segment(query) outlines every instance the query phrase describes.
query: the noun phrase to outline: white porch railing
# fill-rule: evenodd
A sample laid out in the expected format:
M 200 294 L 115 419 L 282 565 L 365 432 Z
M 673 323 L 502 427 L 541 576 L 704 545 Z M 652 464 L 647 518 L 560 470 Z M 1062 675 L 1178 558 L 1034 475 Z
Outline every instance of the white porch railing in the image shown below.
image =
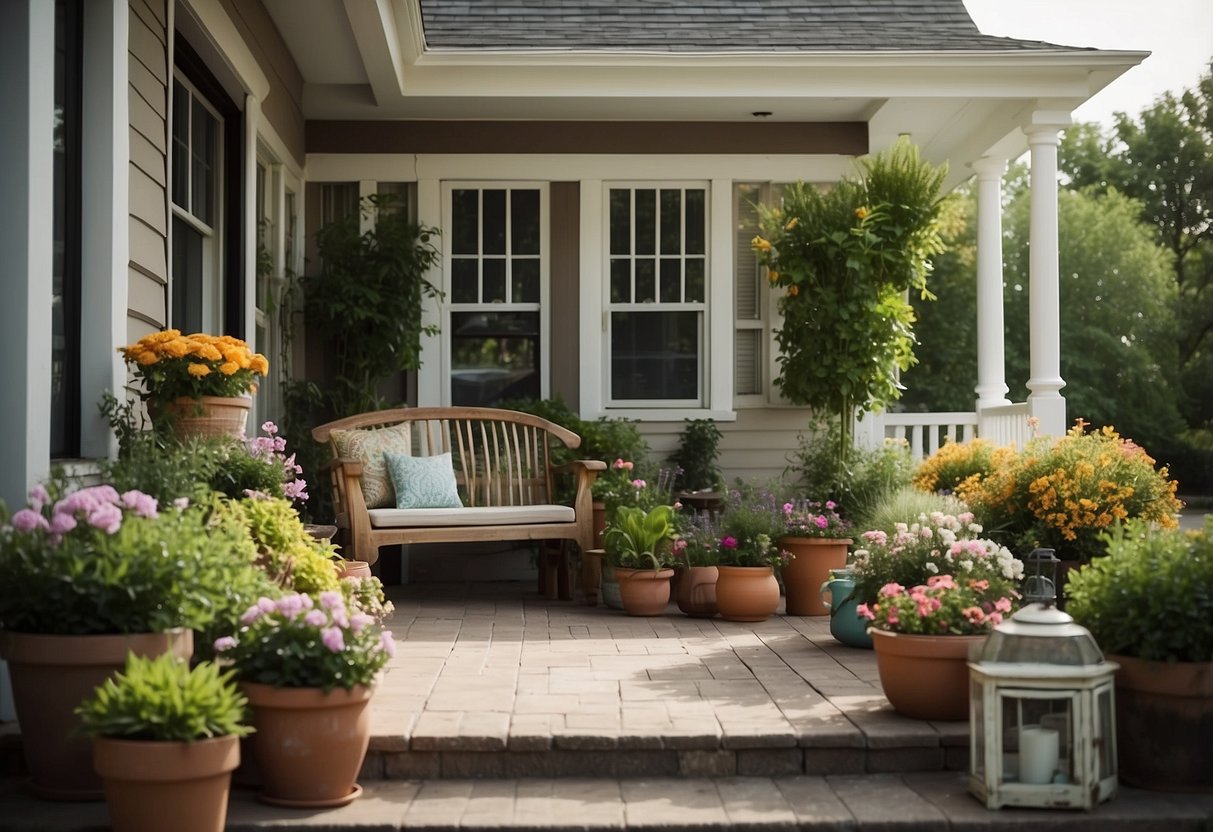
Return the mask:
M 978 412 L 888 413 L 869 413 L 855 423 L 855 442 L 859 447 L 877 448 L 887 440 L 898 440 L 906 442 L 914 461 L 919 461 L 936 452 L 945 442 L 964 442 L 979 436 L 1000 447 L 1013 445 L 1021 449 L 1032 436 L 1032 431 L 1028 423 L 1029 407 L 1026 402 L 985 408 Z

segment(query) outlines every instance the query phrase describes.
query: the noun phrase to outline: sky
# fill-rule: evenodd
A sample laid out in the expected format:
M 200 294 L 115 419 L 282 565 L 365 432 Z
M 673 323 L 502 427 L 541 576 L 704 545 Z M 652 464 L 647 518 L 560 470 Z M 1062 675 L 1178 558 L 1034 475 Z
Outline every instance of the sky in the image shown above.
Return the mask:
M 1162 94 L 1193 87 L 1206 72 L 1213 54 L 1213 0 L 963 0 L 979 29 L 987 34 L 1040 40 L 1063 45 L 1152 52 L 1143 62 L 1123 75 L 1074 112 L 1075 121 L 1097 121 L 1111 126 L 1114 111 L 1122 111 L 1135 116 Z

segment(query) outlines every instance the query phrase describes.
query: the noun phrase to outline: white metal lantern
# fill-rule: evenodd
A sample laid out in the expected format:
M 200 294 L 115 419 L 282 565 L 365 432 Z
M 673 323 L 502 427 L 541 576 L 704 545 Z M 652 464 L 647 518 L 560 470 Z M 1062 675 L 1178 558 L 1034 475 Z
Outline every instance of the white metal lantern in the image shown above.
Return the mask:
M 992 632 L 977 660 L 969 663 L 971 681 L 969 790 L 988 807 L 1017 806 L 1090 809 L 1115 794 L 1117 782 L 1113 677 L 1118 665 L 1106 661 L 1091 634 L 1066 614 L 1049 605 L 1037 603 L 1026 606 Z

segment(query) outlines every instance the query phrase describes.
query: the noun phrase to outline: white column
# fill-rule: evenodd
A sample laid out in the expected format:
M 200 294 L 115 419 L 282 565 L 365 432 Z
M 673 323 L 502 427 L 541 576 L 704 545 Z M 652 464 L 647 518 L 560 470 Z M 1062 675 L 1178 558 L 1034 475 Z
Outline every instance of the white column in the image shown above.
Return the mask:
M 972 166 L 977 175 L 977 272 L 976 276 L 977 332 L 977 409 L 1010 404 L 1006 396 L 1008 389 L 1005 381 L 1003 281 L 1001 183 L 1006 167 L 1006 160 L 984 157 L 974 162 Z
M 1060 374 L 1059 272 L 1057 150 L 1061 129 L 1069 124 L 1069 114 L 1038 112 L 1033 114 L 1032 122 L 1024 128 L 1030 146 L 1030 269 L 1029 292 L 1030 327 L 1030 370 L 1028 403 L 1030 414 L 1039 421 L 1037 430 L 1043 435 L 1062 435 L 1066 428 L 1065 402 L 1059 391 L 1065 383 Z

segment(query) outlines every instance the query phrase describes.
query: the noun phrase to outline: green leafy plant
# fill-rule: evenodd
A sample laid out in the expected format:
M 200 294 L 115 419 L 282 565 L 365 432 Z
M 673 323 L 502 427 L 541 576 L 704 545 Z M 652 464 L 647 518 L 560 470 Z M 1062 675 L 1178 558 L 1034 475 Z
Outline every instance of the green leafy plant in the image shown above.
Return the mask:
M 1176 529 L 1160 529 L 1145 521 L 1132 521 L 1106 534 L 1107 554 L 1068 574 L 1066 611 L 1090 630 L 1103 651 L 1156 661 L 1213 662 L 1213 517 L 1208 517 L 1202 530 L 1187 532 Z
M 727 493 L 725 508 L 718 520 L 718 529 L 721 535 L 718 550 L 718 562 L 723 565 L 742 566 L 770 566 L 778 570 L 790 559 L 791 555 L 778 549 L 777 542 L 784 529 L 783 503 L 769 488 L 750 483 L 739 483 Z
M 680 565 L 695 567 L 716 566 L 720 561 L 720 550 L 721 536 L 715 520 L 710 512 L 699 512 L 685 509 L 677 513 L 676 520 L 677 533 L 672 548 L 673 553 Z
M 214 644 L 215 651 L 233 663 L 238 679 L 280 687 L 317 687 L 326 690 L 373 684 L 377 675 L 395 653 L 391 631 L 381 629 L 370 614 L 349 607 L 341 591 L 334 589 L 319 593 L 315 598 L 305 594 L 290 594 L 277 599 L 261 598 L 242 617 L 242 628 L 233 636 L 220 637 Z
M 721 471 L 716 463 L 719 457 L 719 445 L 722 435 L 715 422 L 710 419 L 688 419 L 680 437 L 679 447 L 668 460 L 680 469 L 679 486 L 687 491 L 709 490 L 718 488 L 722 481 Z
M 239 526 L 213 521 L 204 506 L 160 508 L 154 498 L 135 490 L 120 493 L 108 484 L 68 492 L 60 482 L 49 486 L 33 488 L 28 506 L 0 520 L 0 628 L 29 633 L 82 634 L 162 632 L 179 626 L 202 631 L 216 619 L 216 600 L 224 597 L 230 586 L 252 575 L 251 546 Z
M 214 662 L 202 662 L 191 668 L 187 662 L 168 652 L 153 658 L 128 655 L 125 670 L 110 678 L 76 709 L 87 735 L 140 740 L 188 742 L 222 736 L 245 736 L 253 730 L 244 723 L 247 701 L 234 684 L 232 671 L 222 672 Z
M 675 521 L 675 510 L 670 505 L 659 505 L 647 510 L 630 506 L 619 506 L 605 533 L 604 544 L 608 556 L 615 565 L 627 568 L 646 568 L 659 569 L 675 565 L 672 548 L 666 544 L 673 539 L 676 532 Z
M 257 562 L 275 584 L 298 592 L 311 593 L 337 588 L 339 584 L 334 564 L 335 552 L 332 544 L 315 538 L 307 532 L 299 515 L 288 500 L 276 498 L 253 497 L 244 499 L 221 501 L 216 510 L 245 530 L 258 555 Z
M 762 233 L 752 241 L 760 263 L 766 266 L 772 287 L 782 292 L 778 305 L 784 323 L 775 333 L 780 350 L 777 385 L 788 401 L 833 413 L 839 426 L 839 455 L 849 447 L 854 414 L 883 406 L 900 395 L 897 373 L 913 364 L 913 313 L 905 294 L 912 289 L 926 296 L 930 257 L 943 252 L 940 230 L 941 188 L 947 171 L 921 161 L 916 147 L 904 140 L 862 165 L 858 179 L 845 177 L 827 191 L 801 181 L 785 189 L 782 209 L 760 209 Z

